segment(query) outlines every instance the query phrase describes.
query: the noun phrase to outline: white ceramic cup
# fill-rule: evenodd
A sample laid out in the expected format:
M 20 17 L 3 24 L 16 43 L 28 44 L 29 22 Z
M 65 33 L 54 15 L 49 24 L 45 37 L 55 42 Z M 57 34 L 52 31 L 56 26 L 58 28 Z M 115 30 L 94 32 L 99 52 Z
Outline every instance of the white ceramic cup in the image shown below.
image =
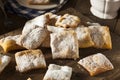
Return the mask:
M 119 9 L 120 7 L 120 0 L 90 0 L 91 6 L 90 10 L 94 16 L 95 15 L 97 17 L 104 19 L 112 19 L 116 17 Z

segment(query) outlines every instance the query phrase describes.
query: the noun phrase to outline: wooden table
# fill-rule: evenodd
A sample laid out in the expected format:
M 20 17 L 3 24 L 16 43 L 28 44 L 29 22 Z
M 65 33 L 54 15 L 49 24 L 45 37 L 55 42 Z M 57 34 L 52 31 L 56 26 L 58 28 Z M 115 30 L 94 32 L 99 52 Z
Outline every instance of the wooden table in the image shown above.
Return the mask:
M 120 37 L 114 33 L 114 29 L 118 29 L 116 27 L 116 25 L 120 25 L 119 23 L 116 23 L 120 20 L 118 18 L 110 20 L 105 20 L 99 19 L 91 14 L 89 10 L 90 7 L 89 0 L 83 1 L 84 0 L 79 0 L 73 1 L 75 0 L 69 0 L 68 4 L 64 6 L 61 10 L 63 10 L 70 7 L 72 7 L 76 10 L 70 9 L 63 12 L 62 14 L 67 12 L 79 16 L 82 20 L 87 21 L 94 21 L 99 23 L 103 25 L 108 25 L 110 26 L 111 34 L 112 38 L 113 48 L 112 50 L 106 50 L 90 48 L 84 49 L 80 49 L 80 58 L 83 58 L 89 55 L 94 54 L 100 52 L 101 52 L 107 56 L 111 61 L 115 67 L 115 69 L 111 71 L 109 71 L 105 73 L 92 77 L 89 76 L 88 72 L 81 67 L 77 65 L 77 63 L 79 60 L 79 59 L 75 61 L 73 60 L 52 60 L 51 53 L 51 49 L 41 48 L 44 54 L 45 54 L 46 62 L 47 60 L 47 65 L 51 63 L 53 63 L 63 65 L 67 65 L 73 67 L 73 71 L 72 78 L 71 80 L 103 80 L 103 78 L 105 78 L 104 80 L 120 80 L 120 76 L 119 75 L 116 79 L 115 77 L 115 73 L 119 70 L 120 71 L 120 42 Z M 43 70 L 34 70 L 27 73 L 24 73 L 22 74 L 18 72 L 16 72 L 15 67 L 14 54 L 15 52 L 12 53 L 7 55 L 9 55 L 13 57 L 12 62 L 4 71 L 0 76 L 0 80 L 25 80 L 29 77 L 30 77 L 34 80 L 42 80 L 43 77 L 47 69 Z M 9 29 L 5 29 L 3 25 L 3 19 L 2 15 L 0 13 L 0 15 L 2 18 L 0 21 L 0 27 L 1 33 L 0 40 L 3 37 L 10 35 L 14 35 L 19 34 L 21 33 L 21 29 L 15 30 L 14 32 L 13 30 L 21 27 L 22 28 L 26 20 L 26 19 L 16 16 L 17 15 L 8 14 L 12 19 L 20 23 L 19 24 L 19 25 Z M 79 11 L 82 13 L 80 13 L 75 11 L 75 10 Z M 13 32 L 7 33 L 8 32 L 8 31 L 12 31 Z M 4 34 L 3 36 L 3 32 L 8 34 Z

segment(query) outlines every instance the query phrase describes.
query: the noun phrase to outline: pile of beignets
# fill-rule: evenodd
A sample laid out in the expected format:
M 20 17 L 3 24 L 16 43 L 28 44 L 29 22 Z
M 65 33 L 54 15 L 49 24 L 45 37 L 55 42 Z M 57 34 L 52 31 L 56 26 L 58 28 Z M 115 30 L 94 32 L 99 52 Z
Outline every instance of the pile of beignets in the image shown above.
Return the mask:
M 61 43 L 61 45 L 61 46 L 65 47 L 65 45 L 60 42 L 65 42 L 66 40 L 66 43 L 69 42 L 69 37 L 71 40 L 71 42 L 67 45 L 66 46 L 71 46 L 72 45 L 77 47 L 78 45 L 80 49 L 81 48 L 85 48 L 92 47 L 104 49 L 112 49 L 111 37 L 110 34 L 109 28 L 110 27 L 97 25 L 93 26 L 92 25 L 85 27 L 85 26 L 81 24 L 81 21 L 79 17 L 72 15 L 68 14 L 64 14 L 63 16 L 50 13 L 46 13 L 46 14 L 39 16 L 33 19 L 26 22 L 22 31 L 22 34 L 13 36 L 9 36 L 4 38 L 0 40 L 0 44 L 3 48 L 5 52 L 8 52 L 12 50 L 21 49 L 25 48 L 28 49 L 36 49 L 40 47 L 50 47 L 53 49 L 54 45 L 55 46 L 60 44 L 54 44 L 56 43 Z M 72 39 L 76 41 L 72 42 Z M 57 40 L 59 38 L 62 40 Z M 12 46 L 14 47 L 9 47 Z M 71 38 L 70 36 L 71 34 Z
M 29 50 L 20 51 L 15 54 L 16 65 L 16 70 L 18 70 L 20 72 L 25 72 L 31 70 L 31 69 L 44 68 L 46 67 L 46 62 L 42 51 L 38 48 L 43 47 L 51 48 L 52 52 L 52 58 L 55 59 L 72 59 L 77 60 L 75 59 L 79 58 L 79 48 L 86 48 L 91 47 L 105 49 L 112 49 L 112 45 L 111 38 L 110 34 L 109 27 L 105 26 L 102 26 L 98 24 L 96 25 L 92 25 L 86 26 L 82 24 L 80 18 L 74 15 L 66 14 L 62 15 L 58 15 L 50 13 L 46 13 L 33 19 L 26 22 L 22 31 L 22 34 L 17 35 L 13 36 L 9 36 L 1 39 L 0 41 L 0 45 L 6 53 L 13 50 L 18 50 L 27 49 Z M 99 53 L 94 55 L 93 55 L 86 57 L 88 58 L 81 59 L 78 63 L 84 67 L 90 74 L 92 76 L 96 75 L 96 74 L 110 70 L 114 68 L 112 64 L 103 54 Z M 54 80 L 70 80 L 70 78 L 72 74 L 72 68 L 67 66 L 61 66 L 53 64 L 50 64 L 47 72 L 43 80 L 49 80 L 47 79 Z M 104 63 L 106 63 L 109 65 L 104 65 Z

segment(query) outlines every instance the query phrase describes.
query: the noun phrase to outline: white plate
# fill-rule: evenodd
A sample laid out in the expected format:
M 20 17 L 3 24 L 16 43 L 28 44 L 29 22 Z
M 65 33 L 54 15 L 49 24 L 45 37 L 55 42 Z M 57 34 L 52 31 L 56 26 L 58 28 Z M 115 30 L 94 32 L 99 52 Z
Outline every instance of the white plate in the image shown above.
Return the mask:
M 61 0 L 60 3 L 60 4 L 53 4 L 41 5 L 29 5 L 27 2 L 27 0 L 16 0 L 19 4 L 25 7 L 26 7 L 34 9 L 41 9 L 39 10 L 48 9 L 55 8 L 56 7 L 63 3 L 64 1 L 65 0 Z

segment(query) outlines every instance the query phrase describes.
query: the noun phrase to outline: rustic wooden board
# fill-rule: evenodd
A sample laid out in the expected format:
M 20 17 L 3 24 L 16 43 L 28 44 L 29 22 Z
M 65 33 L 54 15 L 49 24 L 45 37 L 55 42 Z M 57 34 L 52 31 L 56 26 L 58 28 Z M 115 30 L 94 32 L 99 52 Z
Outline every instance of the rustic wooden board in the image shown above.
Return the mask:
M 51 63 L 62 65 L 67 65 L 72 67 L 73 68 L 73 72 L 71 80 L 104 80 L 102 79 L 107 80 L 120 80 L 120 51 L 120 37 L 116 35 L 113 33 L 111 33 L 112 38 L 113 48 L 112 50 L 106 50 L 90 48 L 84 49 L 79 49 L 80 57 L 80 58 L 76 60 L 58 60 L 60 59 L 54 60 L 52 59 L 51 50 L 48 48 L 41 48 L 41 49 L 43 52 L 44 53 L 47 64 L 48 66 Z M 114 70 L 103 73 L 93 77 L 89 76 L 88 72 L 76 63 L 80 60 L 79 59 L 80 59 L 92 54 L 98 53 L 99 52 L 100 52 L 106 55 L 110 60 L 113 64 L 115 68 Z M 30 77 L 34 80 L 42 80 L 46 72 L 47 68 L 45 69 L 40 69 L 34 70 L 24 73 L 20 73 L 15 70 L 15 65 L 16 65 L 14 57 L 15 52 L 18 52 L 16 51 L 12 52 L 11 52 L 6 55 L 8 55 L 12 57 L 12 61 L 11 62 L 0 75 L 0 80 L 25 80 L 29 77 Z M 79 12 L 78 12 L 73 9 L 68 9 L 64 11 L 59 13 L 60 14 L 68 13 L 79 16 L 83 22 L 89 21 L 91 22 L 93 21 L 88 18 L 84 16 Z M 13 35 L 20 34 L 22 29 L 17 29 L 19 30 L 16 30 L 6 34 L 0 36 L 0 39 L 4 37 L 9 35 Z M 118 72 L 119 75 L 117 77 L 116 79 L 116 74 L 114 73 Z M 0 50 L 2 53 L 2 49 L 0 49 Z

